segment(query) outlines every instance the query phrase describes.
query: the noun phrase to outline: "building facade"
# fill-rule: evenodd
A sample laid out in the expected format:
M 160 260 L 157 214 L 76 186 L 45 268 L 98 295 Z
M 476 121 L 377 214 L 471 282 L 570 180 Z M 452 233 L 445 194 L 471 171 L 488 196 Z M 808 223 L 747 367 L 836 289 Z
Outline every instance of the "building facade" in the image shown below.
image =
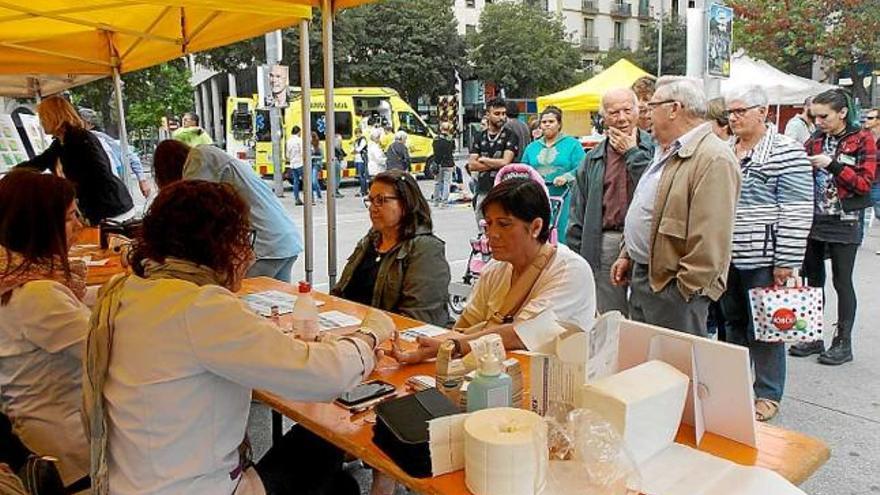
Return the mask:
M 598 61 L 599 55 L 613 49 L 636 50 L 649 24 L 659 19 L 661 11 L 668 16 L 686 16 L 686 8 L 703 7 L 705 0 L 520 0 L 532 4 L 553 14 L 561 15 L 571 42 L 581 46 L 583 67 L 588 70 Z M 486 4 L 491 4 L 493 0 L 455 0 L 454 9 L 458 24 L 459 33 L 463 35 L 478 29 L 480 13 Z

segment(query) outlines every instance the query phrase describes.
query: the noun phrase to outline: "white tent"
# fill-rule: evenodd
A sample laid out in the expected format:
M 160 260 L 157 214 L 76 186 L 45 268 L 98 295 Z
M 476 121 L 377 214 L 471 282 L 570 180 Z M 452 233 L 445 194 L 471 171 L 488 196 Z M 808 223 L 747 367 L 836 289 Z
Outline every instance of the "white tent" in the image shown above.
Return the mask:
M 739 88 L 755 85 L 763 87 L 769 96 L 769 104 L 774 105 L 801 105 L 808 96 L 814 96 L 835 86 L 818 82 L 784 72 L 774 67 L 765 61 L 751 58 L 740 51 L 733 56 L 729 78 L 721 81 L 722 96 Z

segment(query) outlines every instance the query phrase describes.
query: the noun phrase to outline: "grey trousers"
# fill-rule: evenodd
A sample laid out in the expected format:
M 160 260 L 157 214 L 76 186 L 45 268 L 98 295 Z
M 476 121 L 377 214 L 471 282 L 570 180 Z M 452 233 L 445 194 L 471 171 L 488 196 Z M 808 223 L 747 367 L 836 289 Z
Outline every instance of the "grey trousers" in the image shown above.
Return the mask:
M 275 259 L 259 259 L 251 266 L 245 277 L 257 277 L 261 276 L 268 277 L 287 283 L 291 283 L 291 275 L 292 267 L 299 256 L 294 256 L 289 258 Z
M 610 311 L 620 311 L 626 317 L 629 313 L 629 307 L 626 286 L 615 287 L 611 284 L 610 275 L 610 268 L 619 257 L 622 232 L 606 231 L 602 233 L 600 264 L 598 270 L 594 275 L 597 291 L 597 308 L 600 314 Z
M 674 280 L 657 294 L 650 288 L 648 266 L 636 263 L 632 271 L 631 284 L 632 292 L 630 298 L 630 319 L 680 331 L 694 335 L 707 337 L 707 321 L 710 299 L 705 296 L 693 296 L 690 301 L 686 301 L 679 291 Z

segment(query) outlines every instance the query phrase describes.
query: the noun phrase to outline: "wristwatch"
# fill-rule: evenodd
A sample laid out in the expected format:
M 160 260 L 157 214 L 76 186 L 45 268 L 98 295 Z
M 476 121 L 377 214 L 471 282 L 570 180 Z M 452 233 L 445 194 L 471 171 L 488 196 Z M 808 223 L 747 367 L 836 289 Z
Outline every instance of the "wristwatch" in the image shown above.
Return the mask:
M 372 338 L 373 342 L 372 348 L 375 349 L 379 346 L 379 340 L 377 335 L 373 331 L 369 329 L 359 328 L 355 333 L 360 333 L 368 336 Z

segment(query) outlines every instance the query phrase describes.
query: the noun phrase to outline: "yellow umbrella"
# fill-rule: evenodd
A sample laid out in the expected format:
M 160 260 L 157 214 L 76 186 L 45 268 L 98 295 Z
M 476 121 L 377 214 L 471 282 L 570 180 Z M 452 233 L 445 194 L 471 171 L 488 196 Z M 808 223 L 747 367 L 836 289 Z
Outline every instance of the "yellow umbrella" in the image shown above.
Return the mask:
M 602 96 L 610 89 L 618 87 L 628 87 L 639 78 L 645 76 L 654 77 L 649 74 L 631 62 L 625 59 L 621 59 L 610 67 L 604 70 L 589 80 L 559 92 L 537 98 L 537 105 L 540 111 L 551 105 L 557 106 L 564 111 L 584 111 L 593 112 L 599 109 Z

